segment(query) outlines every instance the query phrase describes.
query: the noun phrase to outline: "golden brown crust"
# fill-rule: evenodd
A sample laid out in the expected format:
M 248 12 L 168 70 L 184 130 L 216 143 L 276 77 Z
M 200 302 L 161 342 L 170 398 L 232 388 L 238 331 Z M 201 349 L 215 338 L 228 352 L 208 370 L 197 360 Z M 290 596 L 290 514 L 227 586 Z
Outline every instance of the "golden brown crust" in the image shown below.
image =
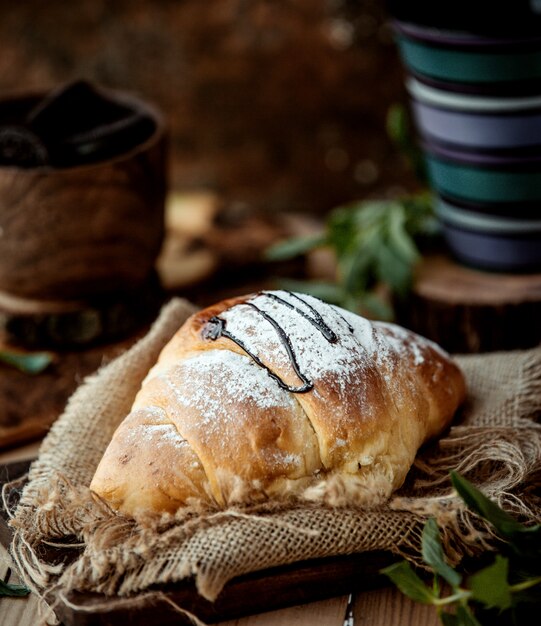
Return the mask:
M 147 384 L 135 403 L 134 408 L 161 405 L 167 408 L 167 417 L 181 436 L 188 441 L 201 463 L 209 480 L 212 494 L 217 502 L 224 504 L 235 487 L 238 477 L 250 490 L 252 486 L 266 487 L 275 479 L 285 477 L 293 480 L 311 474 L 319 468 L 319 456 L 315 436 L 305 415 L 290 395 L 280 391 L 271 395 L 265 395 L 266 375 L 245 356 L 229 353 L 226 361 L 215 351 L 208 351 L 194 358 L 182 361 L 164 376 L 153 377 Z M 251 398 L 234 392 L 228 395 L 226 391 L 228 385 L 234 385 L 235 377 L 252 376 L 253 393 Z M 196 376 L 199 391 L 192 392 L 191 387 Z
M 191 498 L 213 500 L 223 506 L 233 501 L 298 493 L 322 477 L 339 476 L 376 484 L 384 497 L 401 485 L 421 444 L 446 429 L 465 394 L 464 378 L 456 365 L 437 346 L 397 326 L 369 321 L 306 296 L 299 297 L 287 292 L 266 292 L 227 300 L 194 314 L 169 342 L 145 380 L 130 414 L 119 428 L 96 473 L 91 488 L 118 509 L 130 514 L 147 511 L 173 510 Z M 132 432 L 144 423 L 148 432 L 152 423 L 173 433 L 169 448 L 154 436 L 135 442 Z M 127 453 L 134 460 L 129 472 L 121 464 Z
M 154 408 L 132 411 L 119 427 L 106 452 L 107 461 L 100 464 L 100 472 L 94 479 L 92 489 L 117 509 L 134 513 L 139 511 L 150 510 L 173 512 L 177 510 L 180 502 L 186 502 L 192 499 L 207 499 L 208 483 L 200 461 L 187 442 L 179 437 L 173 425 L 166 420 L 164 414 Z

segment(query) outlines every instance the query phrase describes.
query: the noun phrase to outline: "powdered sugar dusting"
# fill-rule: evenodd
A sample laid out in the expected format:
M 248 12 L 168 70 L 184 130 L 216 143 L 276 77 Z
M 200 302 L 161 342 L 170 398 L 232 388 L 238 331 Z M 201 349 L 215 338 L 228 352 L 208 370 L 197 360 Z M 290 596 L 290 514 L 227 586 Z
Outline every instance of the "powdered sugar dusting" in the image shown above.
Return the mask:
M 369 321 L 336 308 L 308 295 L 301 295 L 302 299 L 319 312 L 323 321 L 337 336 L 337 342 L 330 342 L 318 328 L 305 316 L 314 317 L 309 308 L 288 292 L 276 290 L 272 293 L 304 312 L 304 316 L 283 303 L 268 297 L 263 293 L 252 298 L 250 302 L 272 318 L 285 332 L 289 339 L 300 370 L 313 384 L 325 377 L 332 377 L 340 391 L 344 392 L 352 382 L 352 377 L 358 373 L 359 361 L 367 362 L 379 348 L 372 326 Z M 295 381 L 296 377 L 291 359 L 276 329 L 256 310 L 246 304 L 239 304 L 221 314 L 229 333 L 244 343 L 260 360 L 268 362 L 270 354 L 277 369 L 288 374 L 288 381 Z
M 171 444 L 180 446 L 185 442 L 184 438 L 180 436 L 178 432 L 172 424 L 165 424 L 163 425 L 145 425 L 143 432 L 143 436 L 154 439 L 154 443 L 158 446 L 167 444 Z
M 363 369 L 370 368 L 373 374 L 380 376 L 392 395 L 400 394 L 403 376 L 397 376 L 397 368 L 405 361 L 408 368 L 420 367 L 425 361 L 426 348 L 432 346 L 430 342 L 396 325 L 379 322 L 371 322 L 353 313 L 323 302 L 311 296 L 294 294 L 284 291 L 258 293 L 246 303 L 239 304 L 224 312 L 220 316 L 229 335 L 242 343 L 250 352 L 264 363 L 272 365 L 270 369 L 277 374 L 290 386 L 297 386 L 302 382 L 295 371 L 295 366 L 278 331 L 264 315 L 268 315 L 285 333 L 291 345 L 300 375 L 314 385 L 311 393 L 318 394 L 318 382 L 325 378 L 325 384 L 330 384 L 346 399 L 353 388 L 357 394 L 364 394 Z M 321 328 L 312 308 L 321 316 L 321 322 L 336 335 L 336 341 L 330 341 Z
M 291 407 L 294 401 L 291 396 L 279 387 L 274 381 L 270 381 L 266 372 L 246 357 L 233 352 L 218 350 L 210 350 L 194 356 L 161 376 L 174 391 L 176 399 L 181 406 L 197 408 L 203 418 L 212 421 L 218 413 L 223 412 L 223 407 L 232 402 L 236 404 L 246 402 L 262 409 L 278 407 Z M 176 384 L 176 375 L 182 371 L 182 376 L 198 383 L 189 387 L 189 393 L 186 393 L 186 388 Z M 227 394 L 222 395 L 208 392 L 213 388 L 227 390 Z
M 148 416 L 153 416 L 159 423 L 140 424 L 134 425 L 126 432 L 127 441 L 133 441 L 138 443 L 145 442 L 157 447 L 172 445 L 176 447 L 180 447 L 186 444 L 186 440 L 181 436 L 173 424 L 167 423 L 165 411 L 158 407 L 145 407 L 145 414 Z
M 396 353 L 403 356 L 407 356 L 409 352 L 413 357 L 413 365 L 417 366 L 422 364 L 426 360 L 418 340 L 412 341 L 413 337 L 411 333 L 396 325 L 380 322 L 378 322 L 378 327 L 388 329 L 390 332 L 386 334 L 386 341 Z
M 182 415 L 184 409 L 194 410 L 197 415 L 197 429 L 203 438 L 212 438 L 212 446 L 222 446 L 229 451 L 243 440 L 250 439 L 244 426 L 247 413 L 238 409 L 243 406 L 259 409 L 268 412 L 269 420 L 279 419 L 274 411 L 280 410 L 287 415 L 296 409 L 296 402 L 293 396 L 284 390 L 260 367 L 248 357 L 225 350 L 209 350 L 188 358 L 158 377 L 174 392 L 175 404 L 170 409 L 172 418 Z M 258 454 L 264 456 L 268 464 L 276 468 L 289 468 L 288 471 L 304 467 L 304 460 L 301 455 L 280 448 L 275 440 L 273 444 L 259 449 Z M 281 429 L 276 427 L 276 438 L 280 435 Z M 299 444 L 302 449 L 306 443 L 300 440 Z M 188 386 L 185 381 L 194 381 Z
M 390 331 L 386 336 L 387 341 L 395 352 L 404 355 L 409 351 L 414 357 L 414 365 L 420 365 L 425 362 L 425 357 L 423 353 L 423 348 L 430 348 L 445 358 L 449 357 L 448 353 L 446 352 L 437 344 L 424 337 L 420 336 L 397 325 L 384 322 L 375 322 L 376 328 L 381 328 Z

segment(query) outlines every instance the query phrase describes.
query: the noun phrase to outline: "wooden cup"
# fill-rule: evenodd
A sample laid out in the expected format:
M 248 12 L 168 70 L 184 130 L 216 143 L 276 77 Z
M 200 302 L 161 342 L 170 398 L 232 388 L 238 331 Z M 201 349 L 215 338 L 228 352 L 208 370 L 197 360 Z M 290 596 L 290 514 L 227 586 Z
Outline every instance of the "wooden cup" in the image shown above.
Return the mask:
M 0 291 L 21 298 L 36 300 L 81 300 L 136 289 L 147 281 L 152 272 L 163 238 L 166 183 L 165 125 L 161 114 L 151 106 L 126 93 L 110 92 L 116 99 L 136 110 L 151 116 L 155 123 L 155 130 L 147 140 L 130 151 L 110 159 L 90 164 L 63 168 L 39 167 L 27 169 L 9 166 L 0 167 Z M 21 120 L 42 96 L 33 94 L 9 98 L 0 102 L 0 122 L 14 123 Z

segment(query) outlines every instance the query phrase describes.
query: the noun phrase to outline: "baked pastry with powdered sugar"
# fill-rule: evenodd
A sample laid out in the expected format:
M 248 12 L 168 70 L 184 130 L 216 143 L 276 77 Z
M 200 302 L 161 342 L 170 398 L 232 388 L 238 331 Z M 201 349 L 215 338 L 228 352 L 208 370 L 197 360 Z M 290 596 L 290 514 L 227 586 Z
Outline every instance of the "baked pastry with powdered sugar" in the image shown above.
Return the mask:
M 331 502 L 333 493 L 341 501 L 376 505 L 401 486 L 421 444 L 446 429 L 466 393 L 463 375 L 448 355 L 430 341 L 391 323 L 373 322 L 312 297 L 284 291 L 267 291 L 221 302 L 193 315 L 168 343 L 144 381 L 129 415 L 120 424 L 96 471 L 90 488 L 117 510 L 134 516 L 151 512 L 172 512 L 196 499 L 220 506 L 275 497 L 321 498 Z

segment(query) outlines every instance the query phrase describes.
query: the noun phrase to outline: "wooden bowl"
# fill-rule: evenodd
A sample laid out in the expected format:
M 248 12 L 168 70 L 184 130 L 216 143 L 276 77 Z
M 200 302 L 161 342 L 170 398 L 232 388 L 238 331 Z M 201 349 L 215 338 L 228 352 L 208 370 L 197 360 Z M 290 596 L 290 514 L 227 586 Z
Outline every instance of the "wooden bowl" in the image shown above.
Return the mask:
M 156 127 L 148 139 L 131 150 L 113 158 L 90 164 L 62 168 L 44 167 L 26 168 L 7 166 L 0 167 L 0 291 L 23 298 L 64 300 L 83 299 L 134 289 L 146 282 L 153 269 L 163 238 L 166 182 L 165 125 L 161 114 L 151 106 L 137 98 L 121 92 L 108 92 L 125 105 L 151 116 Z M 18 123 L 44 94 L 25 94 L 0 101 L 0 123 Z

